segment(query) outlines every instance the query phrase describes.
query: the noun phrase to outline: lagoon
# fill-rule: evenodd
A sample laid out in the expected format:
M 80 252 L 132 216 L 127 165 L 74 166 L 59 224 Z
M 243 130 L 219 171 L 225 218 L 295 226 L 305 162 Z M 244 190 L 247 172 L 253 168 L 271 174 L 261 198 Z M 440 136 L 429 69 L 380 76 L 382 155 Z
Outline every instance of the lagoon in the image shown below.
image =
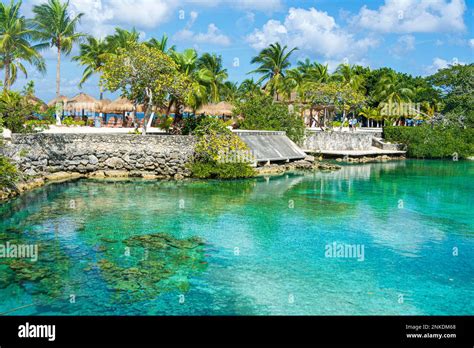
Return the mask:
M 346 166 L 335 172 L 293 173 L 277 176 L 235 181 L 192 181 L 84 180 L 50 185 L 28 193 L 0 206 L 0 244 L 39 245 L 38 262 L 8 258 L 0 259 L 0 313 L 13 315 L 474 315 L 474 181 L 474 162 L 408 160 L 393 162 Z M 326 250 L 333 245 L 344 245 L 363 252 L 363 258 L 341 254 L 328 258 Z

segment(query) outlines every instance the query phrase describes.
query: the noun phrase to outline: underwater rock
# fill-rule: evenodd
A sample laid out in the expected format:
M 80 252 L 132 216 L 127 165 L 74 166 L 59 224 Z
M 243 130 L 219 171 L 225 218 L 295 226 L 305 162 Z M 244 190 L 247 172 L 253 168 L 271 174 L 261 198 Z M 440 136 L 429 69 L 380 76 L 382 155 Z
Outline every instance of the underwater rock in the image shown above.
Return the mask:
M 113 297 L 116 301 L 129 303 L 154 298 L 161 293 L 174 290 L 187 291 L 190 287 L 188 278 L 192 273 L 203 270 L 208 266 L 204 261 L 203 239 L 196 237 L 184 239 L 178 239 L 163 233 L 158 233 L 131 237 L 124 240 L 123 244 L 130 247 L 143 249 L 144 258 L 140 259 L 128 258 L 124 262 L 123 258 L 116 263 L 104 258 L 98 262 L 98 266 L 109 290 L 117 292 Z M 132 254 L 141 255 L 140 251 Z M 121 261 L 127 265 L 119 264 Z
M 149 249 L 165 249 L 171 247 L 182 249 L 193 249 L 199 246 L 204 244 L 204 242 L 201 238 L 197 237 L 193 237 L 186 239 L 176 239 L 169 235 L 162 233 L 158 233 L 152 234 L 138 236 L 134 236 L 127 239 L 123 242 L 128 246 L 133 247 L 141 247 Z

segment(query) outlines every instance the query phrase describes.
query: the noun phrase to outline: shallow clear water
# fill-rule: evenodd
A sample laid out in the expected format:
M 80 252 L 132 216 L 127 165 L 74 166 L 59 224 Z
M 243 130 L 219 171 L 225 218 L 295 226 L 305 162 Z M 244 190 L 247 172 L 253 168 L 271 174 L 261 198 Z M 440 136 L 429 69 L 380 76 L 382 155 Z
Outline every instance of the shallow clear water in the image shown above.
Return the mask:
M 1 206 L 0 243 L 39 244 L 39 259 L 30 273 L 18 266 L 11 268 L 12 259 L 0 260 L 0 312 L 15 315 L 321 315 L 409 315 L 474 315 L 474 220 L 472 210 L 474 202 L 474 162 L 407 161 L 346 166 L 341 171 L 330 173 L 289 174 L 277 177 L 225 182 L 213 181 L 171 182 L 123 181 L 80 181 L 51 185 L 30 193 Z M 159 232 L 181 239 L 199 235 L 206 245 L 172 254 L 150 252 L 156 262 L 162 261 L 169 268 L 162 280 L 148 279 L 150 273 L 141 273 L 141 260 L 147 259 L 145 248 L 133 246 L 127 249 L 126 238 Z M 328 257 L 327 250 L 334 243 L 359 247 L 357 255 L 344 254 Z M 103 263 L 122 267 L 120 273 L 107 273 Z

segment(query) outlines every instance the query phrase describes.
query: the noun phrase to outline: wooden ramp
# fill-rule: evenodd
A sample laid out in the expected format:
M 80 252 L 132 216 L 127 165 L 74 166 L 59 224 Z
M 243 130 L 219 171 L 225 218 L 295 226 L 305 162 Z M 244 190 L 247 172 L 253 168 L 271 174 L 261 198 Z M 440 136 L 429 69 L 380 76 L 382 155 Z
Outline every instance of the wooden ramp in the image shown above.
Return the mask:
M 302 150 L 292 141 L 287 137 L 285 131 L 263 131 L 241 130 L 234 130 L 233 132 L 241 138 L 245 142 L 252 152 L 255 157 L 257 162 L 267 162 L 286 161 L 303 159 L 306 157 L 306 153 Z

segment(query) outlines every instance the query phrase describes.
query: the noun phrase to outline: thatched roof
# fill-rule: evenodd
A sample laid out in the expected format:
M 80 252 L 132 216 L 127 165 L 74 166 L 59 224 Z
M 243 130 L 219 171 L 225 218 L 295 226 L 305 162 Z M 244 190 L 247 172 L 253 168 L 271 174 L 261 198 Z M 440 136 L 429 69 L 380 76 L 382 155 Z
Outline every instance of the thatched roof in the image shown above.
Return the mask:
M 232 104 L 225 102 L 220 102 L 216 104 L 208 104 L 203 106 L 196 111 L 196 114 L 204 114 L 216 116 L 224 115 L 228 115 L 228 116 L 232 115 L 232 112 L 233 108 Z
M 69 100 L 68 99 L 66 96 L 62 95 L 58 96 L 60 97 L 55 98 L 52 100 L 47 104 L 49 107 L 53 107 L 54 106 L 58 103 L 65 103 Z
M 90 110 L 90 111 L 98 109 L 100 105 L 99 101 L 93 97 L 87 94 L 83 93 L 79 93 L 78 95 L 67 101 L 66 109 L 69 110 Z
M 120 97 L 106 106 L 104 106 L 103 111 L 109 113 L 117 113 L 128 112 L 132 112 L 134 108 L 134 104 L 129 99 Z M 140 111 L 140 106 L 137 111 L 141 112 Z
M 29 103 L 36 106 L 39 106 L 39 110 L 40 112 L 44 112 L 47 111 L 48 107 L 48 105 L 43 101 L 37 97 L 32 95 L 26 97 L 28 102 Z
M 99 100 L 99 104 L 98 111 L 103 112 L 106 106 L 107 106 L 113 102 L 109 99 L 101 99 L 103 100 Z

